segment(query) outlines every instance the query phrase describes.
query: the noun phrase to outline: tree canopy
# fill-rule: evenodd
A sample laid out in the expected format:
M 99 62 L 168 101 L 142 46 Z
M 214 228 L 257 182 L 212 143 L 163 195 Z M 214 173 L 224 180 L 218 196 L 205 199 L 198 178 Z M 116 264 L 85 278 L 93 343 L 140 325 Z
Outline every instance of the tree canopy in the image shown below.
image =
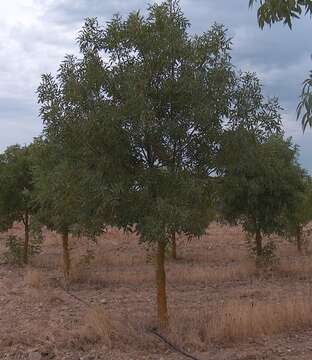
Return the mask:
M 304 171 L 302 171 L 300 179 L 301 181 L 300 191 L 296 191 L 294 195 L 294 203 L 292 207 L 288 208 L 285 214 L 285 229 L 286 237 L 290 239 L 296 239 L 297 248 L 300 253 L 302 250 L 303 242 L 305 233 L 304 229 L 307 224 L 312 220 L 312 181 L 310 176 Z
M 3 154 L 0 154 L 0 228 L 2 231 L 7 230 L 12 227 L 14 222 L 19 222 L 23 223 L 25 231 L 23 254 L 23 258 L 24 264 L 28 262 L 29 239 L 30 227 L 30 216 L 37 210 L 33 200 L 33 187 L 32 164 L 30 150 L 27 146 L 22 147 L 18 145 L 14 145 L 7 148 Z
M 226 154 L 224 159 L 224 177 L 222 186 L 221 207 L 223 216 L 232 223 L 240 223 L 248 234 L 256 237 L 256 252 L 259 258 L 262 254 L 262 235 L 283 234 L 285 230 L 285 215 L 296 211 L 298 197 L 303 191 L 302 179 L 303 171 L 297 161 L 297 147 L 293 145 L 290 139 L 284 140 L 280 134 L 272 135 L 261 141 L 243 128 L 228 135 L 224 149 Z M 226 152 L 227 147 L 234 154 L 230 156 Z
M 209 221 L 213 200 L 213 187 L 208 175 L 216 170 L 214 159 L 217 149 L 217 143 L 222 131 L 222 119 L 228 112 L 233 70 L 230 61 L 230 42 L 223 27 L 216 24 L 203 35 L 191 37 L 187 31 L 189 25 L 175 0 L 150 6 L 146 17 L 135 11 L 125 20 L 116 15 L 103 30 L 95 19 L 88 19 L 78 38 L 82 59 L 67 57 L 61 66 L 56 79 L 46 74 L 39 89 L 39 95 L 46 136 L 62 145 L 67 155 L 75 153 L 80 166 L 86 170 L 87 177 L 94 183 L 102 201 L 94 204 L 98 218 L 112 208 L 111 223 L 125 228 L 134 227 L 142 241 L 158 244 L 157 280 L 158 288 L 158 313 L 161 321 L 166 322 L 167 316 L 164 263 L 165 247 L 173 232 L 199 235 L 204 232 Z

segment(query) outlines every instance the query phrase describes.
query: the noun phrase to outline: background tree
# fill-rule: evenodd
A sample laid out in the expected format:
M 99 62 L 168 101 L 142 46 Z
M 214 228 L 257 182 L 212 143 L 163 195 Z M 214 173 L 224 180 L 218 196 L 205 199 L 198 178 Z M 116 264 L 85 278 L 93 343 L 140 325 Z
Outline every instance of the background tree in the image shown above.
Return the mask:
M 0 155 L 0 230 L 5 231 L 11 228 L 15 222 L 21 222 L 24 227 L 23 263 L 28 264 L 28 256 L 30 245 L 30 230 L 31 216 L 35 213 L 37 209 L 33 201 L 33 183 L 32 164 L 30 150 L 27 146 L 22 147 L 18 145 L 14 145 L 7 148 L 4 153 Z
M 298 251 L 302 253 L 302 249 L 304 238 L 304 228 L 312 219 L 312 181 L 310 176 L 306 174 L 306 172 L 302 170 L 301 179 L 302 185 L 300 191 L 297 192 L 294 204 L 285 214 L 286 223 L 285 228 L 287 237 L 295 238 L 296 243 Z
M 262 85 L 257 77 L 255 73 L 246 72 L 237 74 L 232 87 L 231 104 L 227 122 L 227 127 L 223 133 L 226 139 L 228 134 L 227 130 L 234 131 L 243 129 L 245 130 L 260 141 L 263 141 L 273 134 L 282 134 L 282 125 L 280 112 L 281 108 L 278 103 L 277 98 L 265 98 L 262 91 Z
M 277 22 L 282 22 L 292 28 L 293 19 L 297 19 L 301 17 L 302 14 L 308 14 L 312 15 L 312 0 L 249 0 L 249 6 L 253 6 L 257 3 L 260 5 L 257 13 L 259 26 L 263 29 L 266 24 L 270 25 Z M 299 104 L 297 110 L 298 118 L 301 117 L 303 129 L 304 131 L 309 124 L 311 128 L 312 124 L 312 70 L 309 77 L 304 82 Z
M 81 209 L 83 200 L 81 194 L 85 194 L 89 191 L 81 182 L 81 173 L 73 165 L 69 158 L 64 156 L 65 155 L 58 143 L 54 143 L 45 139 L 37 139 L 32 146 L 34 185 L 34 197 L 36 202 L 39 206 L 39 210 L 36 216 L 39 222 L 44 225 L 49 229 L 58 232 L 62 237 L 63 259 L 63 271 L 66 284 L 68 284 L 70 277 L 71 260 L 70 255 L 69 234 L 73 232 L 78 233 L 86 229 L 82 224 L 85 218 Z
M 222 197 L 222 210 L 224 218 L 233 223 L 240 223 L 245 231 L 255 238 L 255 249 L 258 260 L 263 254 L 262 239 L 265 235 L 269 236 L 273 234 L 283 234 L 285 230 L 284 215 L 286 211 L 293 212 L 298 208 L 296 204 L 298 192 L 302 191 L 302 171 L 297 162 L 298 151 L 296 146 L 292 145 L 291 140 L 283 140 L 282 135 L 273 135 L 261 141 L 253 134 L 243 128 L 227 134 L 226 144 L 223 151 L 230 151 L 233 155 L 225 154 L 224 178 L 221 191 Z

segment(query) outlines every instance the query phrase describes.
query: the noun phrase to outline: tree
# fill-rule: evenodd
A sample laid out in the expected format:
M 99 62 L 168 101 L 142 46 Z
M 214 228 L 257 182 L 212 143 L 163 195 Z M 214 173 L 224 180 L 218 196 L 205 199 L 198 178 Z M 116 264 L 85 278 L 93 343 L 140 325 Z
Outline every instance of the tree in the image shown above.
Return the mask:
M 230 49 L 231 45 L 224 27 L 215 24 L 203 35 L 190 36 L 187 30 L 190 24 L 184 17 L 177 1 L 170 0 L 160 4 L 149 6 L 147 16 L 143 16 L 137 11 L 124 20 L 119 16 L 115 16 L 104 30 L 95 19 L 87 19 L 78 39 L 82 59 L 67 56 L 61 65 L 57 77 L 44 74 L 39 90 L 39 97 L 46 138 L 61 147 L 64 160 L 76 168 L 87 187 L 87 196 L 80 192 L 82 206 L 79 211 L 86 219 L 95 218 L 95 229 L 105 223 L 127 229 L 135 229 L 141 241 L 157 247 L 156 268 L 157 310 L 160 324 L 165 326 L 168 321 L 165 263 L 165 251 L 175 234 L 198 236 L 204 233 L 215 212 L 216 193 L 223 175 L 223 168 L 218 161 L 225 137 L 228 132 L 243 128 L 260 139 L 263 134 L 271 134 L 280 131 L 279 107 L 276 99 L 264 100 L 260 84 L 254 74 L 236 74 L 231 63 Z
M 295 199 L 294 206 L 287 210 L 285 217 L 286 222 L 285 227 L 286 231 L 286 236 L 291 238 L 295 238 L 298 251 L 302 253 L 302 249 L 304 237 L 304 228 L 312 219 L 312 181 L 309 175 L 308 175 L 302 170 L 301 178 L 301 182 L 302 182 L 300 191 L 297 192 Z
M 24 226 L 23 262 L 27 265 L 30 245 L 30 228 L 31 216 L 35 213 L 37 209 L 33 201 L 33 180 L 31 155 L 29 147 L 22 147 L 18 145 L 14 145 L 7 148 L 4 153 L 0 155 L 0 230 L 5 231 L 12 227 L 14 222 L 21 222 Z
M 263 141 L 273 134 L 282 134 L 282 127 L 280 111 L 281 111 L 277 98 L 272 98 L 266 99 L 263 94 L 262 89 L 262 85 L 257 77 L 255 73 L 245 72 L 247 73 L 239 73 L 236 77 L 232 89 L 231 104 L 227 122 L 227 130 L 233 131 L 243 129 L 260 141 Z M 226 131 L 221 135 L 227 139 L 228 132 Z
M 298 19 L 303 13 L 312 15 L 312 0 L 249 0 L 249 6 L 253 6 L 256 2 L 260 4 L 257 14 L 260 28 L 264 28 L 266 24 L 270 25 L 279 22 L 283 22 L 288 25 L 291 30 L 293 19 Z M 303 129 L 304 131 L 309 124 L 311 128 L 312 124 L 312 70 L 309 77 L 304 81 L 299 103 L 297 109 L 297 115 L 298 119 L 301 117 Z
M 57 147 L 50 144 L 46 141 L 37 139 L 33 146 L 33 151 L 34 165 L 33 169 L 34 175 L 34 191 L 36 202 L 40 205 L 40 210 L 37 215 L 41 224 L 46 225 L 48 229 L 56 231 L 62 235 L 63 255 L 63 269 L 65 281 L 68 283 L 70 271 L 69 234 L 70 228 L 75 222 L 75 205 L 77 205 L 77 200 L 74 196 L 73 185 L 74 177 L 66 166 Z
M 58 232 L 62 237 L 63 259 L 63 272 L 65 281 L 68 286 L 70 278 L 71 261 L 70 252 L 69 237 L 70 233 L 80 233 L 87 232 L 87 228 L 91 232 L 93 217 L 88 218 L 89 223 L 84 222 L 85 218 L 86 207 L 82 212 L 83 200 L 90 194 L 86 185 L 82 180 L 82 172 L 77 169 L 68 155 L 66 158 L 64 150 L 59 143 L 55 142 L 51 139 L 37 138 L 32 146 L 34 187 L 34 199 L 39 206 L 39 210 L 36 216 L 39 222 L 44 225 L 49 229 Z
M 67 57 L 60 68 L 57 79 L 48 75 L 44 76 L 39 93 L 46 133 L 55 137 L 73 152 L 78 151 L 77 164 L 86 170 L 86 178 L 95 180 L 100 200 L 93 206 L 97 219 L 107 213 L 112 214 L 109 223 L 125 228 L 133 225 L 142 242 L 155 244 L 157 248 L 156 277 L 158 319 L 163 326 L 168 323 L 165 268 L 165 250 L 173 234 L 183 233 L 188 235 L 198 236 L 204 232 L 211 217 L 214 200 L 214 181 L 210 175 L 216 171 L 215 159 L 224 119 L 228 112 L 234 73 L 230 60 L 230 42 L 223 27 L 216 25 L 200 36 L 191 37 L 187 31 L 189 24 L 181 11 L 178 2 L 173 0 L 149 6 L 146 18 L 136 11 L 125 20 L 116 15 L 109 23 L 106 29 L 102 29 L 95 19 L 88 19 L 79 36 L 79 42 L 82 58 Z
M 293 213 L 297 208 L 298 193 L 302 190 L 302 170 L 297 162 L 298 151 L 296 146 L 292 144 L 290 139 L 284 140 L 281 135 L 272 135 L 261 141 L 253 134 L 241 128 L 228 134 L 224 151 L 230 151 L 234 154 L 230 157 L 227 152 L 225 157 L 224 168 L 224 181 L 222 185 L 222 211 L 224 218 L 233 223 L 240 223 L 248 234 L 254 237 L 256 256 L 260 260 L 263 254 L 262 237 L 274 234 L 283 234 L 285 230 L 284 216 L 286 212 Z

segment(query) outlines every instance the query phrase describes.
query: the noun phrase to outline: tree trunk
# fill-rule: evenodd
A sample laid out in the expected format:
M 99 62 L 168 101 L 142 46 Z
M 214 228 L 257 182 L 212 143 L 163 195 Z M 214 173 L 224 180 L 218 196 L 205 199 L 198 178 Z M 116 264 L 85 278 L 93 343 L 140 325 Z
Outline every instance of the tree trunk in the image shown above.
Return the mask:
M 70 261 L 69 242 L 69 235 L 67 230 L 62 233 L 63 257 L 63 268 L 64 278 L 67 285 L 69 281 L 70 270 L 71 260 Z
M 156 274 L 157 296 L 157 308 L 158 320 L 161 327 L 166 327 L 168 324 L 168 311 L 167 307 L 166 288 L 165 260 L 165 241 L 158 241 L 156 268 Z
M 23 221 L 24 223 L 24 235 L 25 233 L 24 241 L 23 256 L 23 260 L 24 264 L 28 264 L 28 260 L 29 244 L 29 215 L 27 210 L 26 209 L 25 216 L 25 217 Z
M 256 253 L 257 257 L 260 257 L 262 254 L 262 238 L 261 231 L 259 230 L 257 230 L 256 235 Z
M 173 232 L 171 238 L 172 253 L 172 257 L 175 261 L 177 258 L 177 254 L 176 239 L 176 234 L 177 233 Z
M 301 225 L 298 225 L 296 231 L 296 237 L 297 249 L 299 253 L 302 253 L 302 230 L 300 226 Z

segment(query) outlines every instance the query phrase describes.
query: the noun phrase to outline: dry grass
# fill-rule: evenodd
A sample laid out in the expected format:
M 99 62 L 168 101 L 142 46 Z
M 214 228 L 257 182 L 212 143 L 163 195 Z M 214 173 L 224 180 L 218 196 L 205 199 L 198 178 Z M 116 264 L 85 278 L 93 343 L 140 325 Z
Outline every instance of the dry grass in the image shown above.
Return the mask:
M 94 266 L 99 267 L 105 267 L 109 268 L 116 267 L 114 268 L 123 267 L 139 266 L 147 262 L 147 251 L 143 248 L 137 248 L 137 243 L 134 239 L 133 244 L 126 244 L 121 247 L 116 246 L 108 251 L 105 242 L 99 244 L 96 250 L 96 254 L 93 262 Z M 128 249 L 134 246 L 137 251 L 133 253 L 129 252 Z
M 34 267 L 46 270 L 52 271 L 61 267 L 61 255 L 59 254 L 48 254 L 44 252 L 35 257 L 31 262 Z
M 289 257 L 281 259 L 280 263 L 277 268 L 277 273 L 284 276 L 295 277 L 303 278 L 310 277 L 312 273 L 312 264 L 311 257 L 307 256 L 303 256 L 297 255 L 297 257 Z
M 254 262 L 247 260 L 240 263 L 222 267 L 199 266 L 197 265 L 190 267 L 185 267 L 185 265 L 171 265 L 168 269 L 168 282 L 178 285 L 183 284 L 190 284 L 203 283 L 205 284 L 215 282 L 221 282 L 239 280 L 243 280 L 248 278 L 256 274 L 257 270 Z
M 195 351 L 202 351 L 212 344 L 219 344 L 249 341 L 291 330 L 299 330 L 312 326 L 312 305 L 309 295 L 298 294 L 287 299 L 243 301 L 233 300 L 220 305 L 213 305 L 204 309 L 193 310 L 189 309 L 172 311 L 170 322 L 170 327 L 165 334 L 171 342 L 185 349 Z M 144 314 L 139 317 L 137 313 L 130 319 L 128 314 L 117 314 L 111 311 L 106 311 L 102 305 L 89 309 L 83 321 L 84 325 L 74 336 L 75 341 L 90 344 L 100 343 L 111 349 L 115 348 L 150 349 L 159 346 L 158 342 L 149 331 L 153 322 L 147 321 Z
M 111 349 L 116 341 L 121 339 L 119 336 L 122 328 L 122 324 L 118 319 L 113 319 L 111 315 L 103 310 L 99 305 L 89 310 L 86 315 L 85 320 L 84 336 L 90 340 L 95 341 L 101 340 L 107 347 Z
M 29 287 L 35 288 L 39 288 L 42 284 L 42 275 L 39 271 L 35 269 L 27 268 L 27 269 L 24 276 L 24 280 L 25 284 Z
M 92 285 L 104 287 L 107 286 L 134 286 L 148 284 L 152 284 L 154 280 L 155 275 L 154 274 L 153 268 L 146 266 L 141 268 L 137 270 L 133 269 L 107 270 L 107 268 L 84 265 L 82 264 L 73 265 L 71 272 L 71 281 L 75 283 L 87 284 Z
M 73 265 L 71 273 L 71 280 L 76 283 L 84 283 L 102 286 L 133 286 L 153 285 L 155 275 L 153 264 L 143 264 L 139 267 L 130 267 L 114 269 L 108 269 L 102 266 L 93 264 L 91 266 L 87 264 L 79 263 Z M 226 281 L 234 281 L 247 279 L 253 276 L 257 273 L 257 269 L 253 261 L 246 260 L 240 263 L 224 267 L 196 266 L 187 267 L 183 264 L 171 264 L 167 267 L 168 275 L 168 283 L 176 285 L 194 285 L 199 283 L 204 284 L 225 282 Z
M 293 329 L 298 329 L 303 328 L 312 324 L 312 305 L 310 296 L 305 296 L 299 295 L 285 299 L 273 301 L 239 303 L 234 301 L 223 306 L 216 316 L 212 319 L 211 326 L 211 332 L 210 337 L 212 341 L 232 341 L 245 340 L 249 338 L 253 338 L 264 335 L 270 335 Z
M 228 302 L 222 305 L 198 312 L 180 312 L 172 317 L 170 331 L 170 338 L 179 345 L 201 350 L 211 343 L 237 342 L 255 339 L 262 336 L 268 336 L 286 331 L 302 329 L 312 325 L 312 305 L 310 296 L 298 294 L 286 299 L 271 301 L 250 301 L 240 302 L 236 300 Z
M 75 342 L 92 344 L 99 343 L 104 344 L 109 349 L 127 347 L 145 350 L 155 347 L 153 336 L 147 330 L 150 326 L 144 315 L 143 315 L 135 319 L 130 320 L 127 314 L 117 314 L 111 311 L 106 311 L 103 306 L 94 306 L 87 310 L 83 323 L 84 324 L 73 336 Z

